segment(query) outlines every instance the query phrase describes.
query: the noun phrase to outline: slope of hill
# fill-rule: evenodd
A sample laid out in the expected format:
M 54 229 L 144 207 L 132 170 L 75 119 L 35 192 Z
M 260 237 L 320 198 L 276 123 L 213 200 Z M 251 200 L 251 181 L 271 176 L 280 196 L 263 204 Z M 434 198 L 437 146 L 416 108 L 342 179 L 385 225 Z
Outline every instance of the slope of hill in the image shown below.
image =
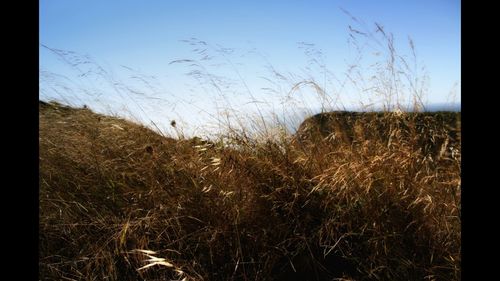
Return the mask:
M 40 280 L 331 280 L 335 278 L 348 280 L 460 280 L 460 142 L 455 143 L 456 154 L 438 158 L 428 154 L 419 145 L 418 140 L 450 135 L 450 129 L 436 121 L 440 118 L 432 115 L 426 119 L 432 130 L 410 130 L 418 127 L 416 119 L 393 114 L 382 115 L 380 122 L 387 125 L 386 133 L 374 135 L 372 126 L 358 125 L 359 136 L 344 142 L 322 136 L 304 146 L 296 144 L 292 136 L 284 136 L 279 142 L 251 140 L 243 133 L 224 137 L 211 143 L 196 139 L 175 139 L 163 137 L 144 127 L 121 119 L 96 114 L 89 110 L 72 108 L 55 103 L 40 103 L 40 215 L 39 236 Z
M 366 140 L 377 140 L 389 142 L 397 134 L 400 140 L 404 139 L 408 144 L 413 146 L 413 150 L 420 151 L 422 155 L 434 158 L 451 157 L 452 151 L 457 151 L 461 143 L 461 112 L 410 112 L 406 113 L 362 112 L 335 111 L 317 114 L 304 120 L 297 130 L 296 139 L 302 144 L 315 146 L 322 139 L 328 138 L 331 144 L 341 142 L 359 147 L 365 145 Z

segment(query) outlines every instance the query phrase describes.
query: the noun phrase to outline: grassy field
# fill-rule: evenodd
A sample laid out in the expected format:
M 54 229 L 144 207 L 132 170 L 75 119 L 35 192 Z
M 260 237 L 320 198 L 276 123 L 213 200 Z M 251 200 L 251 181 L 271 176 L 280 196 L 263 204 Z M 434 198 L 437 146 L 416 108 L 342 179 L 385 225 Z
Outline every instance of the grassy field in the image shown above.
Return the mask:
M 121 119 L 97 114 L 85 108 L 73 108 L 54 103 L 40 102 L 40 169 L 39 280 L 460 280 L 461 223 L 460 214 L 461 203 L 460 113 L 331 113 L 312 117 L 303 123 L 296 135 L 284 134 L 274 140 L 255 139 L 242 132 L 233 132 L 213 141 L 164 137 L 144 127 Z

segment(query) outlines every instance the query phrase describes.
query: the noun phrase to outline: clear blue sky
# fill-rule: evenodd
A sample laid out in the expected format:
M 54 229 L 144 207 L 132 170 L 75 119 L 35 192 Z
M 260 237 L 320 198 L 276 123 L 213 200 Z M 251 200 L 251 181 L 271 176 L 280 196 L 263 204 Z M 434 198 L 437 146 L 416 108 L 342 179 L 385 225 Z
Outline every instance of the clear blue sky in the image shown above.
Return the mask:
M 255 97 L 262 95 L 259 89 L 266 86 L 261 76 L 271 79 L 265 67 L 267 62 L 281 72 L 306 76 L 308 59 L 298 42 L 314 43 L 316 49 L 321 50 L 326 68 L 340 76 L 354 56 L 347 43 L 349 36 L 349 25 L 361 29 L 341 9 L 345 10 L 365 23 L 369 31 L 375 31 L 375 21 L 384 26 L 385 30 L 394 34 L 396 45 L 402 54 L 410 54 L 406 43 L 409 35 L 415 43 L 419 65 L 425 65 L 430 79 L 427 100 L 432 103 L 449 101 L 451 91 L 455 88 L 456 101 L 460 102 L 460 51 L 460 40 L 461 4 L 459 0 L 439 0 L 327 1 L 305 0 L 270 1 L 193 1 L 121 0 L 117 1 L 89 0 L 40 0 L 40 43 L 51 48 L 73 51 L 79 54 L 88 55 L 117 77 L 134 76 L 124 72 L 126 66 L 145 74 L 155 76 L 161 85 L 153 95 L 163 98 L 166 104 L 172 105 L 172 99 L 181 97 L 189 102 L 203 101 L 197 108 L 206 106 L 206 95 L 192 77 L 184 74 L 190 70 L 187 65 L 168 63 L 180 59 L 199 59 L 205 55 L 197 55 L 193 51 L 196 47 L 180 41 L 194 37 L 210 44 L 206 54 L 213 55 L 217 46 L 235 48 L 235 52 L 224 57 L 218 56 L 211 61 L 225 63 L 225 67 L 217 67 L 205 62 L 210 72 L 236 80 L 239 86 L 229 86 L 228 91 L 241 92 L 242 102 L 248 93 L 241 80 L 245 82 Z M 72 77 L 71 70 L 53 53 L 40 46 L 40 70 Z M 46 97 L 56 96 L 43 81 L 39 86 L 45 90 L 40 95 Z M 97 82 L 93 85 L 95 91 L 106 91 Z M 108 103 L 113 101 L 114 95 L 105 93 L 99 97 L 108 96 Z M 321 81 L 321 70 L 317 70 L 313 76 Z M 75 82 L 85 88 L 89 80 Z M 339 85 L 333 85 L 326 88 L 335 89 Z M 145 85 L 136 84 L 138 90 Z

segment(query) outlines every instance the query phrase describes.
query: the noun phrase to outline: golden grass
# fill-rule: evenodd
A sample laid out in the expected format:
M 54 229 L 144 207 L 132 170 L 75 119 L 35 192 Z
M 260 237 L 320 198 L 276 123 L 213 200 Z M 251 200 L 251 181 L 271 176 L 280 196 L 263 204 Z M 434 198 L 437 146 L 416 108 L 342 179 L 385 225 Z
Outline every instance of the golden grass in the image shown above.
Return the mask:
M 460 182 L 460 113 L 408 114 L 362 114 L 357 117 L 338 117 L 339 123 L 330 123 L 320 132 L 300 130 L 300 139 L 288 136 L 272 141 L 259 141 L 238 133 L 210 142 L 197 139 L 173 139 L 163 137 L 141 126 L 116 118 L 96 114 L 88 109 L 77 109 L 50 102 L 40 105 L 40 280 L 460 280 Z M 331 130 L 338 135 L 344 137 L 332 137 Z

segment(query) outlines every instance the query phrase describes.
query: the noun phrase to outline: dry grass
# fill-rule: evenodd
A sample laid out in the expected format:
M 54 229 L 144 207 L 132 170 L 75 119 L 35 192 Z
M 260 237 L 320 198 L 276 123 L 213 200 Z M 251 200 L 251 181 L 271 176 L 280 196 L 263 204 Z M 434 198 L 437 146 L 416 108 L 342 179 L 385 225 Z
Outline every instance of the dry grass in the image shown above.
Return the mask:
M 215 93 L 213 100 L 221 100 L 216 113 L 209 116 L 225 131 L 210 141 L 185 137 L 180 119 L 171 123 L 175 139 L 162 136 L 142 126 L 120 119 L 97 114 L 86 108 L 78 109 L 55 103 L 40 103 L 40 280 L 360 280 L 460 280 L 461 243 L 461 145 L 460 112 L 404 113 L 400 109 L 424 109 L 428 80 L 425 69 L 417 60 L 413 40 L 409 40 L 411 55 L 398 55 L 394 36 L 377 23 L 374 31 L 347 12 L 353 23 L 350 27 L 348 43 L 354 54 L 344 75 L 336 75 L 327 69 L 322 52 L 309 43 L 301 45 L 310 60 L 305 76 L 282 73 L 266 60 L 268 92 L 283 99 L 283 113 L 271 112 L 277 116 L 292 116 L 295 109 L 308 107 L 307 89 L 316 93 L 323 112 L 345 107 L 341 101 L 341 94 L 359 94 L 361 107 L 372 111 L 378 103 L 384 111 L 367 113 L 339 112 L 315 115 L 303 122 L 295 136 L 287 131 L 287 122 L 279 119 L 267 123 L 265 104 L 261 94 L 253 93 L 233 62 L 230 49 L 214 46 L 198 39 L 187 40 L 198 58 L 171 61 L 173 65 L 187 65 L 190 69 L 187 75 L 195 79 L 205 94 Z M 122 81 L 116 80 L 95 63 L 88 63 L 90 69 L 82 74 L 95 76 L 110 84 L 119 96 L 124 95 L 148 115 L 135 99 L 149 99 L 148 95 L 134 92 Z M 240 85 L 255 106 L 256 117 L 251 119 L 231 103 L 232 82 Z M 216 75 L 210 65 L 217 59 L 229 66 L 235 77 Z M 83 67 L 74 53 L 45 47 L 65 61 Z M 71 94 L 63 87 L 59 93 L 63 101 Z M 372 51 L 379 54 L 376 58 L 364 59 Z
M 314 131 L 314 118 L 304 123 L 298 138 L 285 134 L 276 140 L 259 140 L 235 131 L 212 142 L 196 139 L 172 139 L 161 136 L 141 126 L 119 119 L 96 114 L 87 109 L 76 109 L 53 103 L 40 103 L 40 280 L 460 280 L 460 113 L 409 114 L 405 113 L 363 114 L 352 117 L 337 115 L 338 122 L 329 121 L 323 131 Z

